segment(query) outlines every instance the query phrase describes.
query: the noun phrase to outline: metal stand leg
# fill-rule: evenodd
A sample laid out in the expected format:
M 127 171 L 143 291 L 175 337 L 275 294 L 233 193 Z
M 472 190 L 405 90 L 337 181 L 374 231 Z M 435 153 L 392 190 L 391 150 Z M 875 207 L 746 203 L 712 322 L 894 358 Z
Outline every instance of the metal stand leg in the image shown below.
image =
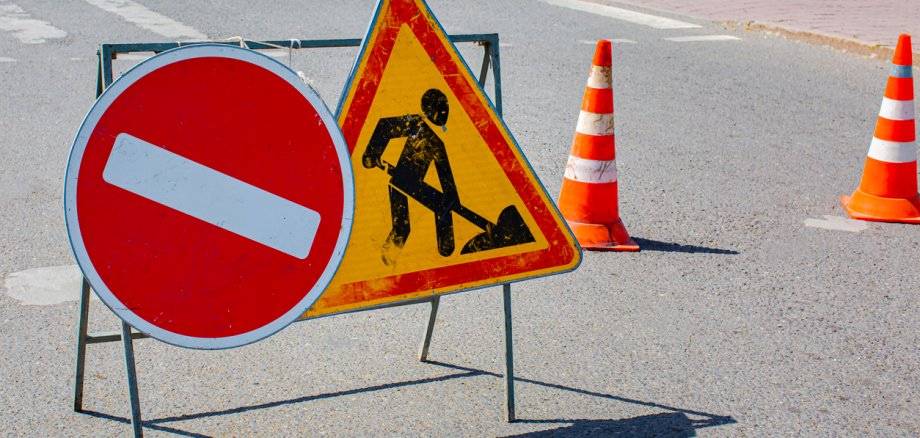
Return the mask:
M 420 362 L 427 362 L 429 349 L 438 310 L 440 298 L 439 296 L 434 296 L 431 301 L 431 311 L 424 337 L 420 346 L 418 357 Z
M 143 429 L 141 421 L 141 414 L 135 366 L 135 359 L 133 347 L 133 342 L 130 325 L 122 321 L 122 339 L 124 348 L 128 390 L 130 399 L 131 413 L 131 423 L 135 437 L 143 437 Z
M 505 378 L 507 405 L 506 418 L 507 422 L 512 422 L 516 421 L 515 414 L 514 375 L 513 370 L 513 347 L 512 324 L 511 301 L 511 285 L 510 284 L 503 284 L 504 317 L 505 327 Z
M 85 357 L 87 342 L 89 304 L 90 296 L 90 286 L 84 277 L 82 284 L 80 302 L 77 341 L 74 393 L 74 412 L 82 412 L 85 366 Z

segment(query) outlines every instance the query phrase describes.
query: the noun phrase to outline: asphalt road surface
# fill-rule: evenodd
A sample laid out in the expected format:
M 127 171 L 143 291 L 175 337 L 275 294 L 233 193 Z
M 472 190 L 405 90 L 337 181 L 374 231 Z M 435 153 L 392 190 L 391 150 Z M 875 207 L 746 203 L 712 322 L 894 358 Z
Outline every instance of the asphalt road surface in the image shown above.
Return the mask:
M 431 7 L 449 33 L 500 33 L 505 120 L 552 196 L 559 191 L 596 39 L 613 38 L 620 212 L 642 253 L 589 253 L 574 273 L 513 285 L 518 423 L 503 422 L 502 292 L 496 287 L 443 299 L 428 365 L 417 362 L 414 353 L 427 317 L 427 306 L 414 306 L 299 322 L 257 345 L 219 352 L 184 350 L 149 340 L 135 342 L 142 408 L 147 434 L 191 436 L 305 435 L 584 436 L 920 436 L 920 268 L 920 226 L 849 222 L 837 198 L 856 189 L 888 73 L 888 63 L 762 34 L 729 29 L 681 16 L 664 17 L 699 26 L 658 27 L 540 1 L 432 1 Z M 120 344 L 91 345 L 88 352 L 85 415 L 71 411 L 77 291 L 60 300 L 33 300 L 14 293 L 8 284 L 29 269 L 73 265 L 62 215 L 62 180 L 70 143 L 95 94 L 95 47 L 102 42 L 159 42 L 190 37 L 268 39 L 361 37 L 373 10 L 373 1 L 312 2 L 278 1 L 188 2 L 111 0 L 0 0 L 0 272 L 8 286 L 0 291 L 0 435 L 27 436 L 127 435 L 129 414 Z M 334 108 L 356 52 L 353 48 L 293 52 L 289 62 L 308 76 L 329 106 Z M 94 301 L 90 330 L 115 331 L 118 322 L 105 307 Z M 462 47 L 474 71 L 478 71 L 478 48 Z M 141 57 L 116 60 L 120 72 Z M 36 271 L 39 277 L 66 269 Z M 287 50 L 274 54 L 288 63 Z

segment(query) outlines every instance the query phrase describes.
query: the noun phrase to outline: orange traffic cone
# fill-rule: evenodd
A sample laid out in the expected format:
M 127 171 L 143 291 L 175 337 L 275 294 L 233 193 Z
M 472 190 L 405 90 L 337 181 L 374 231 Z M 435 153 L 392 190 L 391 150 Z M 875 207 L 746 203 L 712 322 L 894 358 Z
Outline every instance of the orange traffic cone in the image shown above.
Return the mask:
M 899 38 L 874 135 L 869 148 L 861 183 L 853 195 L 841 197 L 841 201 L 852 218 L 870 221 L 920 223 L 920 197 L 918 197 L 916 140 L 914 114 L 911 41 L 909 35 L 902 34 Z
M 619 216 L 618 209 L 618 188 L 615 155 L 615 141 L 613 121 L 613 96 L 611 72 L 611 41 L 601 40 L 597 46 L 577 124 L 571 152 L 567 163 L 559 201 L 560 210 L 582 247 L 591 250 L 639 251 L 639 247 L 629 236 Z

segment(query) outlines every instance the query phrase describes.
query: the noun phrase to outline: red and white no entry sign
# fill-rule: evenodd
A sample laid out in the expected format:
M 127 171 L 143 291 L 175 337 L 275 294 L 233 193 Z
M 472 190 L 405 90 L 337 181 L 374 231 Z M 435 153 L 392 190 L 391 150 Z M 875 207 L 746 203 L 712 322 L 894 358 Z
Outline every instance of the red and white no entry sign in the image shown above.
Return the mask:
M 73 143 L 65 180 L 65 218 L 74 254 L 88 281 L 104 303 L 135 328 L 165 342 L 189 348 L 215 349 L 239 346 L 267 337 L 295 320 L 315 302 L 338 268 L 351 230 L 354 191 L 349 152 L 333 117 L 319 97 L 291 70 L 274 60 L 250 50 L 224 45 L 194 45 L 165 52 L 134 67 L 109 87 L 90 110 Z

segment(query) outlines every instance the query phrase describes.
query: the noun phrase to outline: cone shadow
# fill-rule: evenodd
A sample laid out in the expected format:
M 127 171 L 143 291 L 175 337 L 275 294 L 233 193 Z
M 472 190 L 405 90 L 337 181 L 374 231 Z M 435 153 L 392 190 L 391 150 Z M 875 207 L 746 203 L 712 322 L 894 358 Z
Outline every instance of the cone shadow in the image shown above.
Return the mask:
M 642 251 L 678 252 L 683 253 L 699 253 L 708 254 L 731 255 L 737 255 L 741 253 L 734 250 L 697 246 L 695 245 L 683 245 L 676 243 L 664 242 L 653 240 L 634 237 L 632 238 L 640 247 Z

